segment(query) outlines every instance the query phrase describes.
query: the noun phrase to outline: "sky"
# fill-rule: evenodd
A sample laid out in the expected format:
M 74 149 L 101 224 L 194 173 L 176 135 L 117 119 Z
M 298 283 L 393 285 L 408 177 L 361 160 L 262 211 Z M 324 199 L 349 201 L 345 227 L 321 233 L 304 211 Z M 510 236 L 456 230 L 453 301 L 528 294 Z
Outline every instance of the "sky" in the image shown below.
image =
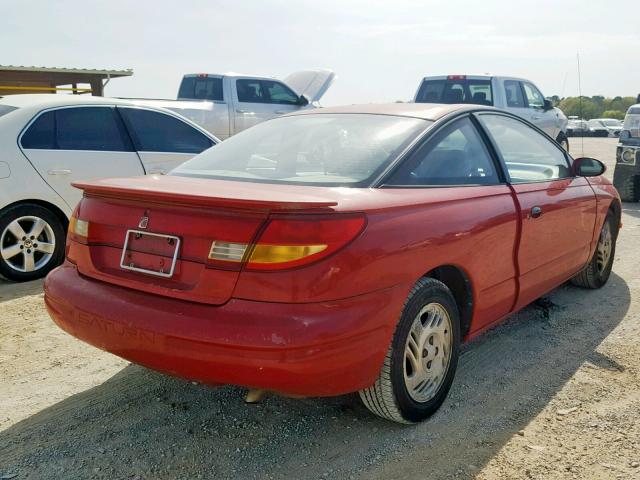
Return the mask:
M 640 92 L 640 30 L 637 19 L 640 8 L 636 1 L 496 1 L 335 0 L 195 1 L 140 0 L 78 1 L 31 0 L 27 2 L 0 0 L 3 21 L 0 30 L 0 64 L 135 70 L 133 77 L 112 80 L 105 90 L 107 96 L 175 98 L 182 74 L 203 72 L 222 73 L 231 71 L 283 78 L 293 71 L 326 67 L 336 72 L 337 79 L 320 103 L 327 105 L 411 100 L 422 77 L 426 75 L 477 73 L 518 76 L 533 80 L 545 95 L 573 96 L 578 94 L 577 53 L 580 57 L 582 95 L 635 96 Z

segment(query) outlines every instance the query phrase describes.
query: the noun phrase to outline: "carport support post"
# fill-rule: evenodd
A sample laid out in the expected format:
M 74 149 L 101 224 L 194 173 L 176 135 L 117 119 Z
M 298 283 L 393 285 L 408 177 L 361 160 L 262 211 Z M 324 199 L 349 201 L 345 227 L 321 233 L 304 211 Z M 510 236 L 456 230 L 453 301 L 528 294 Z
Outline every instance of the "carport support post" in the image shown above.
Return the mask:
M 104 92 L 103 82 L 99 79 L 96 80 L 92 80 L 90 83 L 92 92 L 91 92 L 93 96 L 103 96 Z

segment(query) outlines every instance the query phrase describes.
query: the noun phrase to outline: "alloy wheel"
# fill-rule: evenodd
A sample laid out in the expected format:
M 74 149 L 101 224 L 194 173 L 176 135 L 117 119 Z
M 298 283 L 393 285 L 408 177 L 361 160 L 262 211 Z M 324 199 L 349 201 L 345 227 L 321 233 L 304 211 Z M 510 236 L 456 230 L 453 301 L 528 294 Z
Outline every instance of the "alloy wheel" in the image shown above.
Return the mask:
M 451 359 L 452 343 L 451 320 L 445 308 L 438 303 L 429 303 L 421 309 L 414 320 L 406 342 L 404 360 L 404 379 L 408 394 L 415 401 L 421 403 L 429 401 L 436 395 L 446 376 Z
M 10 222 L 0 236 L 0 256 L 7 265 L 12 269 L 19 272 L 27 273 L 39 270 L 48 264 L 55 251 L 56 242 L 52 227 L 44 219 L 34 216 L 22 216 Z
M 610 222 L 606 221 L 602 229 L 597 246 L 597 259 L 596 261 L 598 272 L 602 273 L 607 268 L 610 258 L 613 244 L 610 225 Z

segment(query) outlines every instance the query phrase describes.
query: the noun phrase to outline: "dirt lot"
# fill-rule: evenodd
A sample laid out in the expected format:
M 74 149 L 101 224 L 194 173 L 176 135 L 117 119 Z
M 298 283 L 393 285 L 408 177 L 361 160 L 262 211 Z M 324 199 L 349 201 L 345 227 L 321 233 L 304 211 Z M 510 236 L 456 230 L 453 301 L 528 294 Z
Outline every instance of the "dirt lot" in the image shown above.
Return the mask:
M 626 203 L 614 272 L 608 286 L 596 292 L 563 286 L 465 348 L 449 399 L 431 421 L 412 427 L 395 425 L 371 416 L 353 395 L 330 399 L 291 400 L 271 397 L 257 405 L 244 405 L 241 389 L 229 387 L 213 389 L 156 374 L 90 347 L 63 333 L 50 321 L 43 306 L 41 282 L 18 285 L 0 280 L 0 479 L 103 478 L 114 479 L 235 478 L 342 478 L 393 479 L 398 478 L 557 479 L 640 479 L 640 272 L 637 249 L 640 244 L 640 206 Z M 612 167 L 615 139 L 584 139 L 584 153 L 606 160 Z M 581 151 L 580 139 L 573 139 L 572 152 Z

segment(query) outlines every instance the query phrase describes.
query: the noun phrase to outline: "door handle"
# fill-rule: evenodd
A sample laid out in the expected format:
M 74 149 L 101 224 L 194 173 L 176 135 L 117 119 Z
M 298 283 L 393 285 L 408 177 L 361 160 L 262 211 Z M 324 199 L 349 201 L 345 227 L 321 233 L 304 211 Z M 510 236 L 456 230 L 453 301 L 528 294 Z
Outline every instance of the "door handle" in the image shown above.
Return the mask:
M 534 120 L 539 120 L 540 118 L 540 116 L 537 116 L 535 115 L 531 117 L 533 121 Z
M 160 168 L 154 168 L 156 169 L 152 169 L 147 173 L 150 174 L 155 174 L 164 175 L 167 173 L 166 169 Z
M 277 110 L 273 113 L 280 115 L 280 114 L 284 114 L 288 112 L 281 110 Z
M 237 108 L 236 112 L 242 114 L 255 115 L 255 112 L 249 111 L 238 109 Z
M 542 212 L 542 211 L 541 207 L 537 206 L 533 206 L 531 210 L 530 215 L 531 218 L 537 218 L 541 216 Z
M 68 175 L 72 173 L 73 172 L 69 169 L 53 169 L 46 172 L 50 175 Z

